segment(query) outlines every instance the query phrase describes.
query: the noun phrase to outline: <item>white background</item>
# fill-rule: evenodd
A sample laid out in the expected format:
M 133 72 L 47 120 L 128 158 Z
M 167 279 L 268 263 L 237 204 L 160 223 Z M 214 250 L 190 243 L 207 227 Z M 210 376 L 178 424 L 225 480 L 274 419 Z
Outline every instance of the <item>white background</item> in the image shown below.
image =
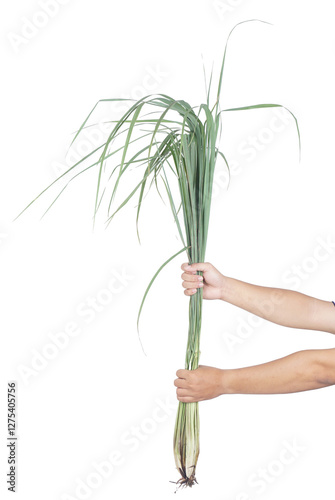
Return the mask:
M 136 239 L 134 199 L 104 230 L 105 213 L 99 212 L 95 232 L 91 232 L 96 184 L 96 170 L 77 179 L 40 222 L 40 217 L 54 197 L 46 194 L 16 221 L 12 220 L 34 197 L 57 177 L 57 165 L 66 165 L 66 151 L 73 134 L 98 99 L 160 92 L 199 105 L 205 98 L 201 53 L 208 73 L 213 61 L 215 88 L 227 35 L 236 22 L 257 18 L 275 24 L 248 23 L 238 27 L 232 36 L 227 56 L 221 103 L 222 108 L 266 102 L 283 104 L 298 116 L 302 139 L 302 160 L 299 164 L 296 129 L 288 113 L 279 122 L 272 111 L 254 111 L 224 115 L 221 147 L 236 170 L 227 191 L 224 167 L 218 163 L 206 259 L 228 276 L 260 285 L 294 289 L 324 300 L 334 300 L 335 246 L 323 251 L 322 263 L 314 258 L 321 241 L 334 241 L 334 38 L 332 1 L 197 1 L 63 1 L 53 16 L 41 16 L 43 2 L 21 0 L 1 6 L 1 132 L 2 146 L 0 194 L 1 332 L 1 439 L 0 468 L 1 496 L 7 495 L 6 404 L 7 381 L 18 381 L 18 499 L 92 499 L 148 497 L 173 498 L 178 474 L 173 461 L 172 440 L 177 401 L 173 384 L 176 369 L 183 367 L 187 336 L 188 300 L 181 291 L 180 267 L 186 256 L 180 255 L 164 269 L 148 295 L 140 325 L 141 338 L 147 357 L 143 354 L 136 330 L 137 312 L 144 290 L 155 271 L 168 257 L 182 248 L 169 210 L 152 190 L 146 198 L 140 224 L 141 246 Z M 200 403 L 201 449 L 197 471 L 198 486 L 176 494 L 194 499 L 233 500 L 331 497 L 334 489 L 334 387 L 316 391 L 274 396 L 231 395 Z M 334 338 L 326 333 L 295 330 L 260 321 L 231 304 L 205 302 L 201 346 L 201 363 L 221 367 L 241 367 L 269 361 L 299 350 L 334 347 Z M 280 463 L 284 447 L 295 442 L 299 449 L 288 465 Z M 106 289 L 111 282 L 115 289 L 95 313 L 88 301 L 106 299 Z M 44 24 L 23 40 L 23 31 L 31 21 Z M 68 344 L 50 351 L 51 337 L 56 334 Z M 96 465 L 109 462 L 108 478 L 97 474 Z M 260 150 L 246 153 L 246 142 L 255 137 Z M 268 470 L 268 480 L 255 483 L 262 467 Z M 77 325 L 76 336 L 64 334 L 70 323 Z M 114 118 L 110 108 L 104 106 L 100 116 Z M 142 437 L 130 437 L 139 427 Z M 129 176 L 123 192 L 133 185 Z M 112 453 L 118 459 L 111 470 Z

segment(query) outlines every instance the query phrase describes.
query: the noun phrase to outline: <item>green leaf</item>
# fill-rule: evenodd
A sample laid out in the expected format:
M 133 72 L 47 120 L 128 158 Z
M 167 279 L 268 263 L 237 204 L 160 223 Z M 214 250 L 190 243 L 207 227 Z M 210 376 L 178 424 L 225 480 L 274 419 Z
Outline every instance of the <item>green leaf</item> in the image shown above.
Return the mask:
M 257 104 L 255 105 L 245 106 L 241 107 L 225 109 L 221 112 L 239 111 L 256 109 L 265 108 L 269 108 L 280 107 L 286 110 L 291 114 L 294 119 L 296 126 L 298 136 L 299 146 L 299 162 L 301 159 L 301 140 L 299 128 L 297 119 L 296 117 L 289 109 L 282 105 L 276 104 Z
M 230 37 L 235 29 L 240 25 L 245 23 L 252 22 L 259 22 L 272 25 L 271 24 L 273 23 L 271 23 L 257 19 L 250 19 L 252 20 L 248 20 L 237 23 L 232 29 L 229 34 L 226 41 L 224 53 L 222 62 L 221 67 L 219 81 L 217 95 L 217 99 L 216 103 L 214 107 L 218 106 L 220 98 L 222 83 L 223 74 L 225 63 L 228 44 Z
M 149 284 L 145 292 L 139 309 L 137 321 L 137 329 L 139 332 L 139 321 L 143 306 L 148 293 L 153 283 L 160 272 L 167 264 L 177 256 L 190 247 L 185 247 L 179 251 L 171 257 L 165 262 L 163 263 L 154 275 Z

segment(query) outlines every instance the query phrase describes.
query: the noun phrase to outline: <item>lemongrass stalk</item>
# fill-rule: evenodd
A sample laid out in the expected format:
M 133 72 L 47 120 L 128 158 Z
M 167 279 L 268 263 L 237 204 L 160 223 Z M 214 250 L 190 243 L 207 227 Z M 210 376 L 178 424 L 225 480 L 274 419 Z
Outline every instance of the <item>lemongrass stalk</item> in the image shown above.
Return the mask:
M 176 482 L 181 486 L 191 486 L 197 482 L 196 477 L 196 468 L 200 449 L 199 440 L 200 426 L 198 402 L 190 403 L 179 402 L 174 430 L 173 447 L 176 467 L 182 477 Z M 189 330 L 185 364 L 186 369 L 193 370 L 198 367 L 200 352 L 199 348 L 201 327 L 202 299 L 202 289 L 200 288 L 195 295 L 190 297 L 189 310 Z
M 138 199 L 136 219 L 136 229 L 139 238 L 138 221 L 147 182 L 151 179 L 150 188 L 154 183 L 158 191 L 158 180 L 161 179 L 165 187 L 173 217 L 178 229 L 183 248 L 165 262 L 157 271 L 147 287 L 139 309 L 137 324 L 148 292 L 158 274 L 171 260 L 182 252 L 186 251 L 189 263 L 204 262 L 207 242 L 211 203 L 213 179 L 217 156 L 221 155 L 228 169 L 229 165 L 226 158 L 216 145 L 220 140 L 222 113 L 251 110 L 266 108 L 285 107 L 278 104 L 260 104 L 219 110 L 219 102 L 223 78 L 223 71 L 228 40 L 236 25 L 228 36 L 222 61 L 216 100 L 214 106 L 210 108 L 209 103 L 212 78 L 211 74 L 206 103 L 198 107 L 198 113 L 185 100 L 176 100 L 164 94 L 148 95 L 135 102 L 119 120 L 110 120 L 114 126 L 105 142 L 77 162 L 48 186 L 22 210 L 16 218 L 20 216 L 43 194 L 60 181 L 64 180 L 65 184 L 45 213 L 53 206 L 65 189 L 73 180 L 84 172 L 94 167 L 98 169 L 98 176 L 94 205 L 93 221 L 107 192 L 107 185 L 114 181 L 113 189 L 109 200 L 106 224 L 108 226 L 115 214 L 138 194 Z M 181 486 L 192 486 L 196 481 L 196 468 L 199 455 L 199 410 L 197 402 L 184 403 L 180 401 L 177 412 L 173 440 L 175 465 L 181 476 L 177 483 Z M 189 323 L 185 364 L 185 369 L 194 370 L 199 366 L 203 292 L 200 287 L 189 301 Z M 122 177 L 135 162 L 140 167 L 145 166 L 142 180 L 134 187 L 124 201 L 110 214 L 110 209 Z M 179 204 L 175 203 L 165 168 L 177 179 L 180 197 Z M 121 161 L 108 173 L 106 184 L 103 188 L 104 174 L 107 168 L 106 162 L 118 152 L 122 152 Z M 148 114 L 158 113 L 159 117 L 143 119 L 141 112 L 145 106 L 153 106 L 157 111 Z M 132 136 L 139 126 L 155 127 L 143 135 L 132 140 Z M 71 145 L 75 142 L 83 129 L 89 126 L 87 122 L 96 107 L 97 103 L 77 131 Z M 139 140 L 138 151 L 127 160 L 128 148 Z M 124 145 L 111 151 L 111 145 L 125 133 Z M 297 121 L 294 115 L 289 111 L 294 118 L 298 134 L 300 151 L 300 135 Z M 141 140 L 151 137 L 149 144 L 142 145 Z M 102 99 L 100 102 L 124 100 L 125 99 Z M 184 228 L 179 220 L 180 212 L 178 205 L 180 205 Z M 178 114 L 178 119 L 168 117 L 171 113 Z M 83 166 L 86 159 L 92 162 L 88 167 Z M 100 154 L 99 158 L 94 160 L 95 154 Z M 112 176 L 118 168 L 118 175 Z

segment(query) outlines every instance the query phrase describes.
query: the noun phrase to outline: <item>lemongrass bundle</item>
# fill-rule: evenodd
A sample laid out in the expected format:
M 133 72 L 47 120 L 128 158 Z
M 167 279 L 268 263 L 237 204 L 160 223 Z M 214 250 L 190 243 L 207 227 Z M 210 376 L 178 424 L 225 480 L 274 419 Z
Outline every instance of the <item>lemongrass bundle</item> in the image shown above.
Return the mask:
M 282 106 L 278 104 L 260 104 L 220 110 L 219 104 L 227 46 L 229 38 L 236 25 L 227 37 L 214 104 L 210 108 L 212 73 L 206 93 L 206 102 L 197 107 L 193 107 L 186 101 L 172 98 L 163 94 L 149 95 L 136 101 L 119 120 L 111 121 L 113 125 L 106 141 L 67 170 L 38 195 L 17 217 L 18 217 L 50 187 L 62 180 L 66 183 L 43 215 L 45 215 L 69 184 L 79 175 L 92 168 L 97 168 L 98 176 L 93 220 L 108 193 L 108 186 L 113 185 L 108 197 L 108 217 L 106 221 L 107 226 L 118 211 L 122 208 L 137 194 L 138 200 L 136 222 L 138 232 L 138 221 L 146 186 L 150 183 L 149 189 L 154 183 L 158 191 L 159 181 L 164 187 L 174 220 L 177 226 L 183 248 L 165 262 L 154 275 L 146 290 L 139 309 L 138 321 L 148 292 L 160 270 L 176 256 L 186 251 L 189 263 L 204 262 L 205 258 L 211 203 L 213 179 L 216 162 L 219 154 L 223 159 L 229 171 L 229 165 L 227 159 L 217 146 L 220 142 L 222 113 Z M 176 467 L 180 474 L 178 486 L 192 486 L 196 482 L 196 469 L 199 453 L 199 412 L 198 403 L 189 403 L 179 402 L 174 430 L 173 447 Z M 202 287 L 189 299 L 189 324 L 185 368 L 193 371 L 199 365 L 202 310 Z M 122 177 L 129 171 L 131 166 L 144 167 L 143 176 L 120 205 L 112 213 L 111 208 Z M 86 118 L 77 132 L 71 144 L 76 140 L 85 127 L 89 127 L 88 121 L 100 100 Z M 106 170 L 110 163 L 109 159 L 118 153 L 121 155 L 120 161 L 109 171 L 106 180 Z M 111 148 L 115 141 L 120 139 L 124 133 L 123 145 L 118 148 Z M 179 196 L 176 202 L 175 190 L 171 185 L 172 179 L 178 186 Z M 295 121 L 298 134 L 300 152 L 300 138 L 297 120 L 288 109 Z M 143 108 L 150 108 L 151 112 L 143 116 L 141 114 Z M 128 99 L 104 99 L 101 101 L 119 101 Z M 145 127 L 143 136 L 136 133 Z M 87 166 L 85 162 L 94 160 L 96 154 L 97 159 Z M 128 153 L 133 148 L 133 154 Z M 106 181 L 103 187 L 104 177 Z

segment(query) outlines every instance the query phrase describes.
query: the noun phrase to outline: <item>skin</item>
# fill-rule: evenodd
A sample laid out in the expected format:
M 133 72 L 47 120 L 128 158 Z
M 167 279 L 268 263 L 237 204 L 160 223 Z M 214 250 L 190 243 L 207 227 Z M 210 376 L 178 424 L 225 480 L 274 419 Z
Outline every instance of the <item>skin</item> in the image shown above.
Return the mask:
M 278 394 L 298 392 L 321 388 L 335 384 L 335 349 L 316 349 L 299 351 L 284 357 L 262 364 L 234 369 L 223 369 L 202 365 L 194 370 L 179 369 L 176 373 L 177 377 L 174 382 L 176 389 L 177 399 L 182 402 L 195 402 L 211 399 L 224 394 Z M 318 299 L 296 291 L 255 285 L 224 276 L 211 263 L 197 263 L 190 266 L 186 263 L 181 266 L 183 272 L 181 276 L 185 295 L 190 296 L 196 293 L 199 287 L 203 287 L 203 298 L 209 300 L 222 300 L 267 320 L 286 327 L 322 331 L 335 334 L 335 308 L 332 302 Z M 197 271 L 202 271 L 203 276 L 198 276 Z

